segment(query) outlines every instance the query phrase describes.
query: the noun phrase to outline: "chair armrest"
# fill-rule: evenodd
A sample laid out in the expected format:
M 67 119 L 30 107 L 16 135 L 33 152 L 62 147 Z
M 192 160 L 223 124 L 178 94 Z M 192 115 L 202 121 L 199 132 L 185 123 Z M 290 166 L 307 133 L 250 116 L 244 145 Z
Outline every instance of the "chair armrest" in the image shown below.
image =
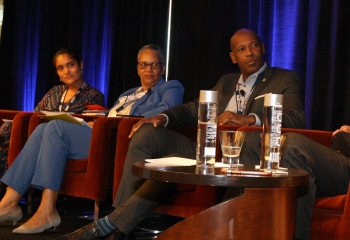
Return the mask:
M 329 147 L 331 145 L 332 133 L 333 132 L 321 130 L 296 129 L 292 128 L 282 128 L 282 133 L 285 133 L 292 132 L 301 134 L 319 143 Z M 262 127 L 256 126 L 243 126 L 238 129 L 241 131 L 262 131 Z
M 23 112 L 24 111 L 14 110 L 8 110 L 0 109 L 0 124 L 5 123 L 1 120 L 4 119 L 8 119 L 13 120 L 15 116 L 19 113 Z
M 24 146 L 28 138 L 29 124 L 29 123 L 31 116 L 35 113 L 31 112 L 21 112 L 17 114 L 16 115 L 13 120 L 11 133 L 9 149 L 8 158 L 8 166 L 10 166 Z
M 133 125 L 142 118 L 132 118 L 126 118 L 121 121 L 118 128 L 117 143 L 117 149 L 115 158 L 114 181 L 113 192 L 113 196 L 115 196 L 118 190 L 119 185 L 123 174 L 124 163 L 128 149 L 130 141 L 128 137 L 131 131 Z M 172 130 L 176 131 L 191 138 L 194 141 L 196 141 L 197 130 L 196 125 L 189 125 L 173 128 Z
M 350 227 L 349 229 L 350 223 L 350 182 L 346 198 L 344 210 L 343 216 L 340 225 L 339 230 L 339 234 L 338 239 L 347 239 L 350 233 Z
M 99 116 L 94 123 L 92 132 L 89 155 L 88 157 L 85 181 L 82 184 L 81 188 L 87 188 L 98 189 L 99 193 L 96 194 L 101 198 L 98 200 L 104 200 L 106 193 L 105 189 L 109 188 L 112 189 L 113 183 L 113 178 L 114 164 L 115 154 L 116 138 L 119 124 L 122 119 L 121 118 L 103 117 Z M 84 120 L 88 120 L 88 118 L 84 118 Z M 95 199 L 95 196 L 90 198 Z
M 282 128 L 282 133 L 292 132 L 301 134 L 319 143 L 329 147 L 331 145 L 332 135 L 333 133 L 329 131 L 319 130 L 298 129 L 287 128 Z
M 133 125 L 141 119 L 141 118 L 132 117 L 130 118 L 123 118 L 120 123 L 118 127 L 118 132 L 116 141 L 116 151 L 115 158 L 114 175 L 113 196 L 113 198 L 116 194 L 118 190 L 119 186 L 123 173 L 124 163 L 129 145 L 130 141 L 128 137 L 131 131 Z

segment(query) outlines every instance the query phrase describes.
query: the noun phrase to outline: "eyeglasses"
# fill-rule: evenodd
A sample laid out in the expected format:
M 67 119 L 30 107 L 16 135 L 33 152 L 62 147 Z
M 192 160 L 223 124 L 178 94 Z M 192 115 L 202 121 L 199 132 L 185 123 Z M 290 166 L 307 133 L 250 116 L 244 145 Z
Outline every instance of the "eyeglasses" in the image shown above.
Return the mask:
M 152 69 L 159 69 L 160 67 L 161 65 L 162 67 L 162 63 L 158 62 L 147 63 L 145 62 L 138 62 L 137 64 L 140 69 L 145 69 L 149 66 L 151 66 Z

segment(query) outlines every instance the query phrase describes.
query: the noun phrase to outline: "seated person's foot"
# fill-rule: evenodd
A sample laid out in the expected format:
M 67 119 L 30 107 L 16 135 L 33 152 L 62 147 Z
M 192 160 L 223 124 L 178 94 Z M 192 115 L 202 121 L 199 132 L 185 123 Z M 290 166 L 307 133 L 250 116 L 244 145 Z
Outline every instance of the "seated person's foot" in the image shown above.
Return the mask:
M 122 233 L 118 230 L 115 230 L 111 233 L 106 236 L 102 233 L 95 223 L 96 222 L 93 222 L 71 233 L 54 239 L 55 240 L 83 240 L 87 239 L 91 240 L 100 239 L 106 239 L 110 240 L 115 239 L 120 240 L 124 239 L 126 235 Z
M 15 207 L 15 208 L 3 211 L 0 214 L 0 222 L 12 221 L 13 223 L 14 226 L 18 220 L 19 221 L 22 217 L 22 211 L 20 207 L 18 206 Z

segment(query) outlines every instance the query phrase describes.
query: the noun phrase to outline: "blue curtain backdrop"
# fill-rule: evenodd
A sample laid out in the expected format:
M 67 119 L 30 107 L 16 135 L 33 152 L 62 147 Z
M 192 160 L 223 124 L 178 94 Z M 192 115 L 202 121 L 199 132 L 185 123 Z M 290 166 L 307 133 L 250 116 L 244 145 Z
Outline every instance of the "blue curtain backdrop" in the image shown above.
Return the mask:
M 307 128 L 333 130 L 344 124 L 350 124 L 349 88 L 350 28 L 348 18 L 350 14 L 350 1 L 344 0 L 224 0 L 220 1 L 212 0 L 201 1 L 193 0 L 173 0 L 170 55 L 168 73 L 169 79 L 178 79 L 185 86 L 185 102 L 197 98 L 200 89 L 211 89 L 222 74 L 239 70 L 231 62 L 229 56 L 229 39 L 235 31 L 243 27 L 252 29 L 258 32 L 266 46 L 265 60 L 271 65 L 291 69 L 298 73 L 302 81 L 305 92 L 305 110 L 307 117 Z M 136 57 L 138 49 L 145 44 L 154 43 L 165 49 L 168 15 L 168 0 L 5 0 L 3 25 L 0 49 L 0 108 L 25 110 L 31 111 L 48 89 L 59 82 L 52 65 L 51 58 L 58 49 L 63 46 L 73 47 L 81 52 L 84 63 L 84 80 L 101 90 L 106 96 L 106 104 L 109 108 L 121 93 L 140 84 L 136 71 Z
M 109 80 L 110 68 L 110 64 L 113 42 L 114 17 L 113 12 L 113 1 L 98 1 L 84 1 L 84 9 L 83 34 L 82 38 L 85 44 L 81 44 L 82 48 L 82 59 L 89 59 L 89 61 L 85 61 L 83 72 L 90 77 L 90 84 L 99 89 L 104 93 L 108 93 Z

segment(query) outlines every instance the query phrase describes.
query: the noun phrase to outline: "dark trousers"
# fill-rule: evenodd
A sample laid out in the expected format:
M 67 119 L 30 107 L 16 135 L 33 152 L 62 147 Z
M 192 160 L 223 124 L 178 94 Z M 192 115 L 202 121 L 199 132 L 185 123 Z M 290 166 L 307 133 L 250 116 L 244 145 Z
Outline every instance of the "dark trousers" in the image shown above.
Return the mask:
M 333 196 L 341 194 L 346 194 L 349 184 L 349 158 L 341 154 L 302 135 L 294 133 L 286 133 L 287 139 L 281 162 L 281 167 L 300 169 L 309 173 L 309 187 L 307 192 L 298 197 L 297 202 L 296 224 L 295 231 L 295 237 L 305 239 L 309 238 L 312 213 L 315 199 L 315 196 L 320 197 Z M 241 152 L 240 159 L 241 163 L 253 163 L 257 165 L 260 163 L 259 157 L 261 142 L 260 132 L 250 132 L 246 134 L 244 145 Z
M 141 179 L 132 175 L 132 164 L 138 161 L 147 159 L 164 157 L 172 153 L 195 154 L 195 142 L 184 136 L 164 127 L 155 128 L 150 124 L 146 124 L 139 129 L 132 137 L 127 154 L 123 171 L 123 176 L 116 196 L 113 205 L 116 209 L 108 216 L 119 230 L 127 234 L 131 232 L 142 220 L 146 216 L 156 207 L 163 202 L 169 199 L 175 191 L 175 184 Z

